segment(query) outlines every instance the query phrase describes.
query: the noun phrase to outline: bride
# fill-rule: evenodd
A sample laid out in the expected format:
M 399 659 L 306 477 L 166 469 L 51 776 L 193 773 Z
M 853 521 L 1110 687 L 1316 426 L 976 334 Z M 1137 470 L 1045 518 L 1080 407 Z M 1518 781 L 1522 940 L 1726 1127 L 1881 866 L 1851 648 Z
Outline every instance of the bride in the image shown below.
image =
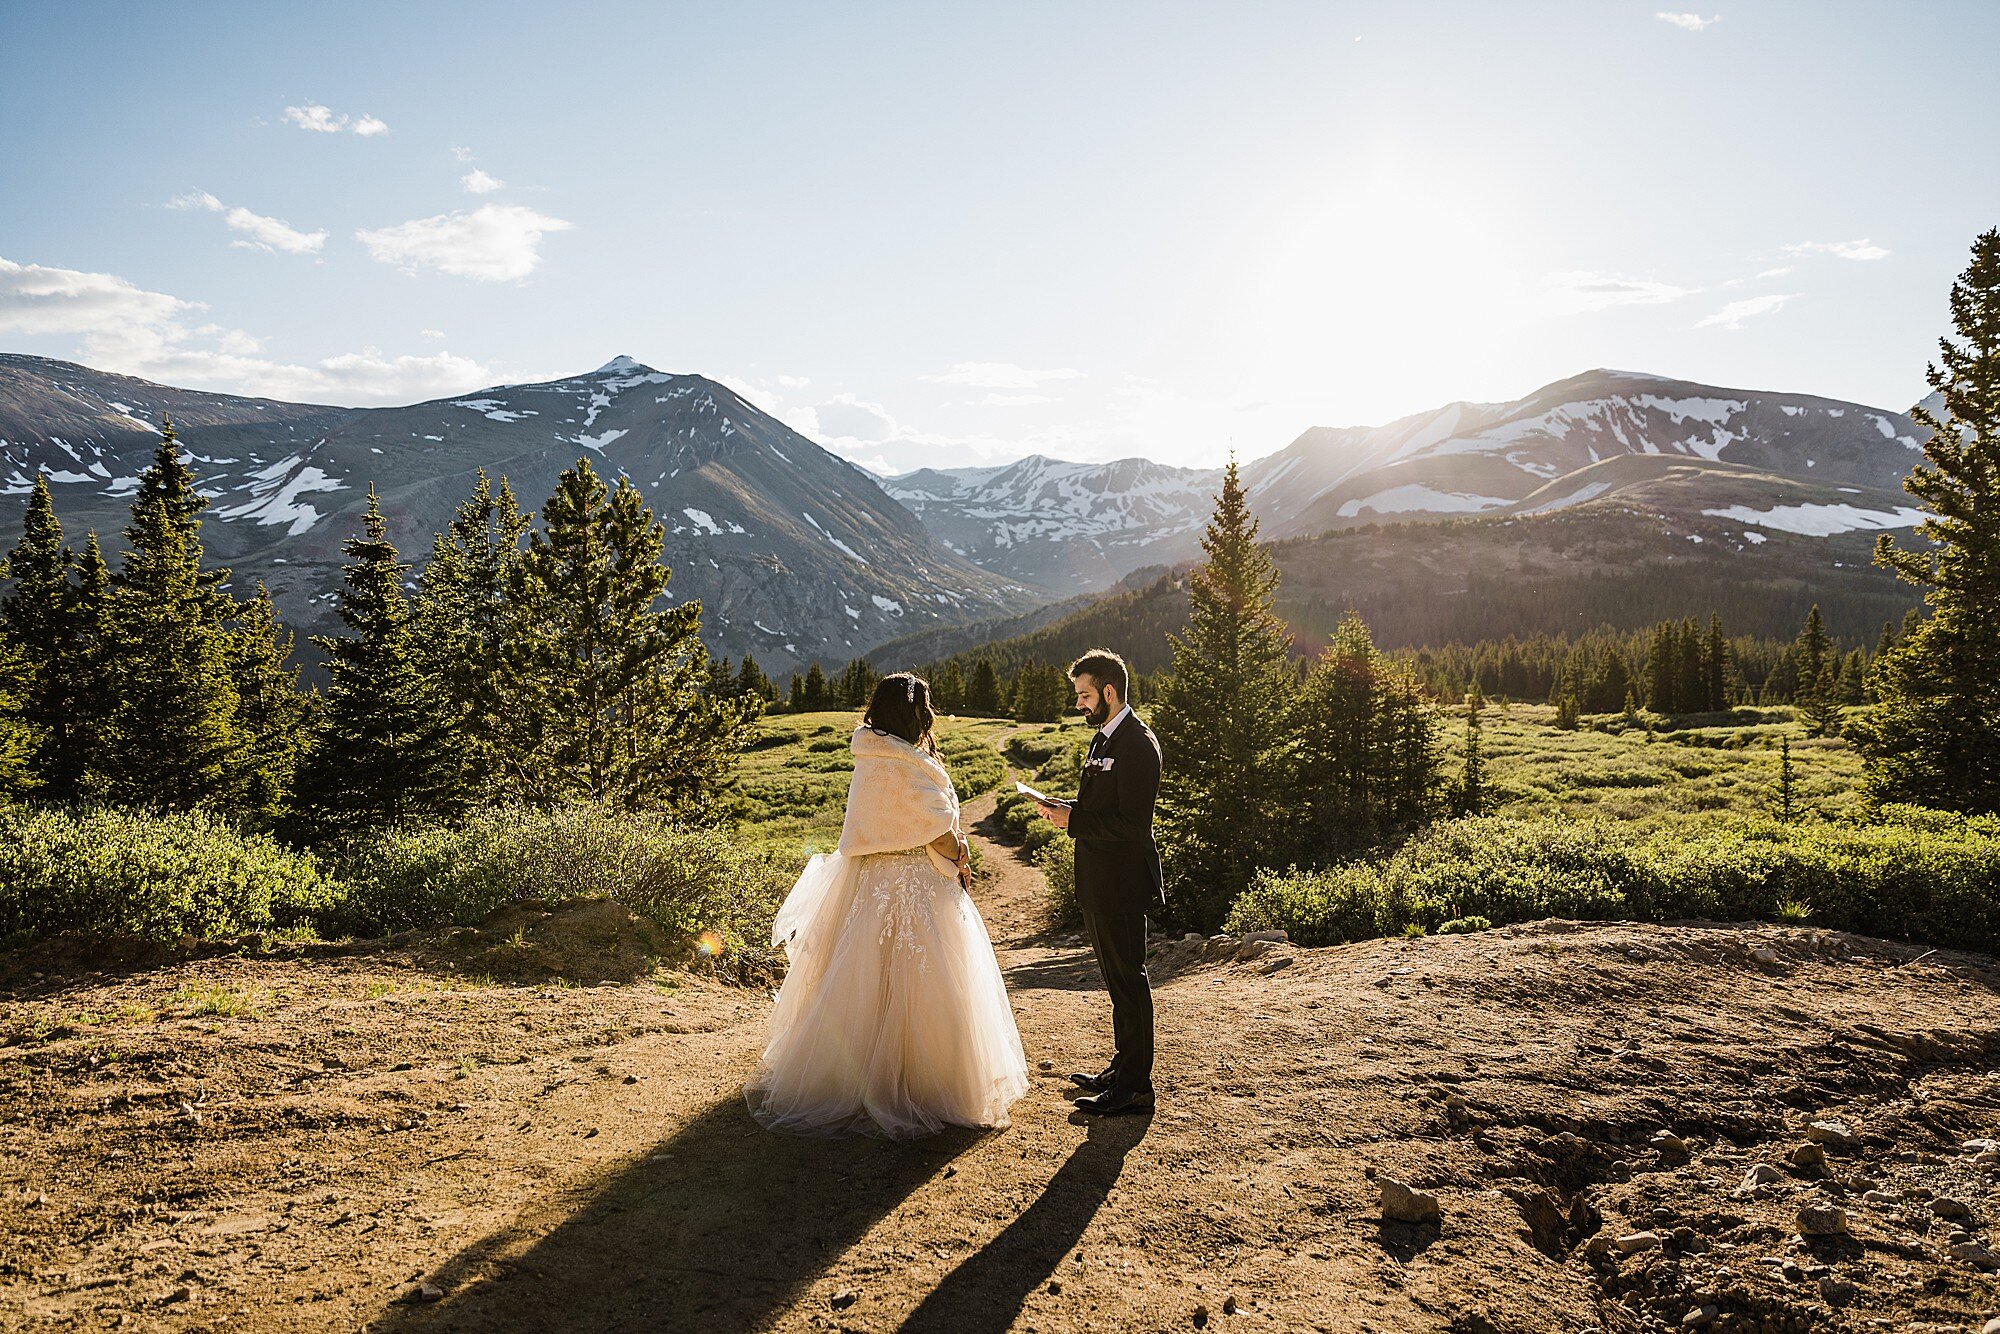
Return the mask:
M 1024 1055 L 1009 1000 L 982 918 L 971 900 L 969 850 L 960 827 L 958 798 L 935 745 L 928 684 L 910 672 L 883 677 L 852 739 L 854 768 L 838 850 L 811 858 L 777 915 L 771 941 L 785 946 L 790 964 L 769 1023 L 767 1046 L 744 1091 L 751 1114 L 766 1128 L 821 1135 L 862 1134 L 907 1140 L 955 1125 L 1003 1128 L 1011 1105 L 1028 1087 Z

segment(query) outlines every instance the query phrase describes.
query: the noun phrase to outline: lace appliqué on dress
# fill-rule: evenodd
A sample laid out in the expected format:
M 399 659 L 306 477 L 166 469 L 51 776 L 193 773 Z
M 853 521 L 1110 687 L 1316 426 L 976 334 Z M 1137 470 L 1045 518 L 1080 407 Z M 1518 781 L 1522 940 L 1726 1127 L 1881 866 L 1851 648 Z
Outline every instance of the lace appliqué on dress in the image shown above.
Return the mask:
M 856 894 L 842 928 L 849 929 L 867 911 L 881 924 L 877 942 L 888 951 L 906 953 L 914 958 L 919 974 L 928 974 L 931 965 L 923 941 L 935 937 L 939 925 L 935 915 L 937 895 L 933 882 L 937 875 L 924 848 L 863 856 L 861 882 L 866 892 Z

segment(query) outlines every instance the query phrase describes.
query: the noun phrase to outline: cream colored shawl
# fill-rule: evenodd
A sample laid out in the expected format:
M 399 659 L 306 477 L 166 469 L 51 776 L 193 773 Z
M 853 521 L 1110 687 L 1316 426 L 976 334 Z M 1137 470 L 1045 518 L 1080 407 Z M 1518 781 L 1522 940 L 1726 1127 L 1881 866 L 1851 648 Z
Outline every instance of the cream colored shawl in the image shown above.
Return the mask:
M 960 804 L 948 773 L 940 761 L 903 739 L 862 726 L 855 731 L 851 742 L 854 764 L 841 836 L 835 854 L 813 856 L 773 921 L 772 944 L 785 943 L 814 923 L 829 900 L 842 898 L 852 887 L 849 879 L 857 857 L 920 848 L 947 831 L 959 832 Z M 956 865 L 931 849 L 931 863 L 941 874 L 956 876 Z
M 941 834 L 958 829 L 959 803 L 948 773 L 939 760 L 901 738 L 863 726 L 855 731 L 851 742 L 854 764 L 838 852 L 849 857 L 919 848 Z

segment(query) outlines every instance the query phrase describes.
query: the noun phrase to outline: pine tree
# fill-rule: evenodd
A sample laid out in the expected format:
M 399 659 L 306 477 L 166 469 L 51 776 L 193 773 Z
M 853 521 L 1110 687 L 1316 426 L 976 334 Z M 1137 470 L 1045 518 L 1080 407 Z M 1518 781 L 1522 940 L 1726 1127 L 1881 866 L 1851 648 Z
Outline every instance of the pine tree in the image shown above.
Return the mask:
M 746 654 L 735 683 L 735 693 L 744 696 L 752 696 L 767 703 L 775 702 L 779 698 L 776 686 L 751 655 Z
M 1648 706 L 1656 712 L 1674 714 L 1683 711 L 1679 693 L 1681 674 L 1679 667 L 1679 641 L 1671 623 L 1660 623 L 1653 631 L 1646 660 L 1645 673 Z
M 447 532 L 434 536 L 431 557 L 420 575 L 412 616 L 412 646 L 421 672 L 438 686 L 446 701 L 446 714 L 461 735 L 454 747 L 465 761 L 460 780 L 476 790 L 502 769 L 500 751 L 504 702 L 499 693 L 502 646 L 509 633 L 508 577 L 531 519 L 519 507 L 504 476 L 496 495 L 483 468 L 478 470 L 473 493 L 458 506 Z
M 293 646 L 293 636 L 280 627 L 275 606 L 266 586 L 260 580 L 255 597 L 244 607 L 234 637 L 234 678 L 239 701 L 238 720 L 247 741 L 240 760 L 237 803 L 256 826 L 274 828 L 288 813 L 308 701 L 298 688 L 299 668 L 286 665 Z
M 1465 706 L 1466 729 L 1462 769 L 1457 796 L 1457 806 L 1462 814 L 1478 815 L 1486 804 L 1481 715 L 1484 701 L 1476 682 L 1467 695 Z
M 1837 684 L 1833 668 L 1833 657 L 1830 653 L 1823 659 L 1812 689 L 1803 696 L 1798 707 L 1798 712 L 1809 736 L 1837 735 L 1840 729 L 1841 712 L 1837 692 Z
M 836 702 L 832 696 L 826 677 L 818 661 L 810 664 L 803 683 L 802 700 L 802 711 L 825 711 L 835 707 Z
M 74 670 L 76 683 L 73 696 L 76 710 L 71 733 L 76 755 L 71 764 L 79 793 L 90 775 L 104 771 L 107 722 L 118 692 L 109 674 L 108 611 L 112 595 L 112 576 L 94 529 L 87 532 L 85 546 L 74 565 L 74 612 L 79 634 Z
M 10 635 L 0 634 L 0 804 L 21 798 L 41 785 L 34 761 L 42 749 L 40 731 L 26 716 L 34 677 L 26 654 Z
M 1351 611 L 1340 623 L 1329 646 L 1312 665 L 1284 714 L 1284 735 L 1288 761 L 1281 785 L 1287 808 L 1284 835 L 1273 829 L 1271 853 L 1319 865 L 1365 851 L 1389 835 L 1411 829 L 1427 815 L 1440 789 L 1435 713 L 1408 672 L 1394 665 L 1376 649 L 1364 623 Z M 1478 760 L 1473 759 L 1472 783 L 1479 787 Z
M 862 709 L 869 703 L 880 675 L 866 659 L 857 658 L 850 661 L 840 675 L 834 687 L 834 692 L 839 702 L 849 708 Z
M 1904 487 L 1927 508 L 1916 534 L 1928 546 L 1902 550 L 1887 533 L 1878 538 L 1876 560 L 1922 588 L 1929 613 L 1878 666 L 1876 686 L 1881 702 L 1849 732 L 1863 754 L 1868 791 L 1877 800 L 1914 802 L 1967 812 L 2000 811 L 2000 574 L 2000 228 L 1976 238 L 1970 263 L 1950 292 L 1955 338 L 1940 339 L 1941 364 L 1927 366 L 1927 380 L 1942 398 L 1941 414 L 1920 406 L 1911 413 L 1932 435 Z
M 719 659 L 711 659 L 708 666 L 706 691 L 717 698 L 730 698 L 738 695 L 736 669 L 727 656 Z
M 926 678 L 931 682 L 934 707 L 941 713 L 955 714 L 965 706 L 966 684 L 962 669 L 957 659 L 950 659 Z M 1066 686 L 1063 704 L 1069 703 Z
M 1168 636 L 1173 661 L 1172 679 L 1155 704 L 1152 721 L 1168 759 L 1157 810 L 1165 860 L 1179 899 L 1170 890 L 1170 910 L 1181 924 L 1209 931 L 1218 926 L 1257 868 L 1264 863 L 1285 801 L 1281 728 L 1298 680 L 1290 661 L 1291 633 L 1273 609 L 1279 575 L 1269 553 L 1256 542 L 1257 530 L 1233 455 L 1201 542 L 1206 561 L 1190 574 L 1186 634 Z
M 1869 660 L 1866 667 L 1864 702 L 1870 704 L 1878 703 L 1877 674 L 1880 666 L 1898 644 L 1897 624 L 1892 621 L 1885 621 L 1874 655 Z
M 1732 654 L 1718 613 L 1711 612 L 1706 638 L 1703 642 L 1701 656 L 1704 687 L 1703 711 L 1726 710 L 1731 704 Z
M 1836 678 L 1834 697 L 1841 705 L 1851 706 L 1863 704 L 1866 698 L 1866 653 L 1858 646 L 1842 658 Z
M 1556 727 L 1563 730 L 1576 730 L 1580 724 L 1580 705 L 1574 694 L 1564 694 L 1556 701 L 1557 711 L 1555 722 Z
M 1819 606 L 1813 604 L 1793 646 L 1792 660 L 1796 674 L 1793 692 L 1795 698 L 1815 690 L 1823 667 L 1833 652 L 1833 647 L 1825 629 Z
M 664 531 L 629 479 L 622 477 L 610 493 L 584 458 L 562 476 L 509 579 L 509 596 L 520 607 L 519 632 L 507 649 L 505 678 L 509 683 L 510 777 L 521 794 L 538 802 L 580 797 L 622 809 L 692 810 L 727 785 L 745 726 L 761 712 L 761 699 L 721 699 L 705 688 L 710 668 L 699 638 L 701 606 L 698 600 L 662 607 L 671 573 L 661 561 Z
M 207 607 L 211 621 L 218 625 L 234 616 L 236 609 L 223 587 L 231 572 L 223 568 L 204 568 L 204 553 L 199 539 L 200 515 L 209 502 L 196 488 L 196 480 L 183 455 L 171 417 L 166 416 L 152 464 L 142 474 L 131 505 L 131 521 L 126 530 L 127 541 L 133 548 L 158 546 L 166 541 L 165 533 L 175 534 L 194 573 L 198 590 Z M 113 582 L 122 586 L 129 582 L 129 564 Z
M 181 456 L 169 421 L 153 465 L 142 474 L 126 535 L 129 546 L 103 612 L 101 680 L 114 689 L 83 785 L 87 791 L 118 803 L 176 808 L 206 803 L 229 805 L 244 741 L 236 719 L 238 706 L 232 647 L 222 622 L 234 612 L 233 602 L 218 584 L 227 572 L 203 570 L 198 514 L 205 505 Z
M 994 665 L 990 659 L 982 658 L 976 662 L 966 693 L 965 712 L 978 716 L 999 716 L 1003 711 L 999 682 Z
M 788 695 L 788 702 L 790 710 L 795 713 L 804 712 L 807 707 L 807 689 L 805 681 L 797 672 L 791 673 Z
M 1707 675 L 1704 661 L 1701 632 L 1696 622 L 1691 618 L 1683 621 L 1677 629 L 1678 646 L 1676 656 L 1678 675 L 1676 691 L 1685 712 L 1700 712 L 1710 707 L 1707 701 Z
M 297 796 L 298 819 L 308 833 L 323 840 L 452 814 L 465 804 L 460 734 L 443 689 L 422 669 L 403 588 L 406 566 L 389 538 L 378 498 L 371 486 L 363 534 L 347 538 L 341 550 L 349 557 L 336 607 L 347 633 L 313 638 L 325 654 L 327 682 L 313 734 L 299 764 Z
M 86 762 L 83 727 L 84 701 L 78 693 L 86 680 L 83 655 L 94 627 L 84 626 L 74 574 L 77 559 L 64 543 L 45 475 L 37 473 L 23 521 L 22 535 L 5 560 L 10 589 L 0 601 L 0 637 L 13 645 L 11 692 L 21 725 L 36 743 L 27 761 L 43 799 L 61 802 L 77 798 Z

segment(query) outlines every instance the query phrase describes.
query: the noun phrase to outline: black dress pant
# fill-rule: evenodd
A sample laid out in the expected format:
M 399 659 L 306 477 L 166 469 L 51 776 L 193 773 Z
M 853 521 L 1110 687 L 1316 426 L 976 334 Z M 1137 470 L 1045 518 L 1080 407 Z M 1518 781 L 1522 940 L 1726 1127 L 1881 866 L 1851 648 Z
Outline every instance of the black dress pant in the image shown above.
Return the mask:
M 1154 1010 L 1146 964 L 1145 913 L 1132 910 L 1098 912 L 1087 909 L 1082 912 L 1084 932 L 1092 947 L 1112 1003 L 1115 1052 L 1110 1067 L 1114 1073 L 1114 1088 L 1120 1091 L 1151 1091 L 1151 1073 L 1154 1056 Z

